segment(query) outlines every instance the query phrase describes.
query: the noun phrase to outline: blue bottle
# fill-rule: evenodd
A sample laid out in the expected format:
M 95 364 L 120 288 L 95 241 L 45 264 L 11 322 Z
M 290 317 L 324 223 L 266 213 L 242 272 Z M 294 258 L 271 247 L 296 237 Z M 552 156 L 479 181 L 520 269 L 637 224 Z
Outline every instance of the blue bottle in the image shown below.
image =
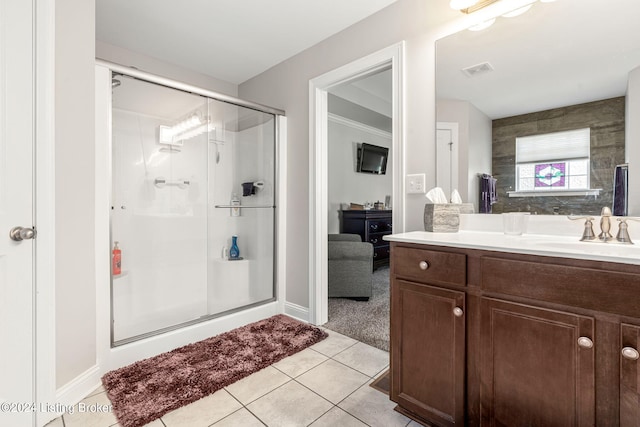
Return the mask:
M 229 252 L 229 259 L 239 259 L 240 255 L 240 252 L 237 243 L 237 236 L 233 235 L 235 236 L 232 236 L 232 243 Z

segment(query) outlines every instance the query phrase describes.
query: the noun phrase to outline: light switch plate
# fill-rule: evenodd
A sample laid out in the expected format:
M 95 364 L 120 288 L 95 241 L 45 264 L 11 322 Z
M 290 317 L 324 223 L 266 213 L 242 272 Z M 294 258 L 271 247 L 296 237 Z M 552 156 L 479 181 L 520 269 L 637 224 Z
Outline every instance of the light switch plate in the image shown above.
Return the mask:
M 426 193 L 426 174 L 407 174 L 406 179 L 405 186 L 407 194 L 422 194 Z

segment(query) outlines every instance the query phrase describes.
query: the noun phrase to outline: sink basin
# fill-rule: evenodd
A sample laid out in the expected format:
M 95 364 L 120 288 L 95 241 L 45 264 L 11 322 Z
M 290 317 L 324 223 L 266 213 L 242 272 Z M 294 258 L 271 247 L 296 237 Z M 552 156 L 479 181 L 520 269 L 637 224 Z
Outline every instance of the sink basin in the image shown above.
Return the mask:
M 537 246 L 547 248 L 550 250 L 562 250 L 574 253 L 584 253 L 599 254 L 613 256 L 640 256 L 640 247 L 634 244 L 620 243 L 616 241 L 604 243 L 599 241 L 577 241 L 573 242 L 563 241 L 541 241 L 536 243 Z

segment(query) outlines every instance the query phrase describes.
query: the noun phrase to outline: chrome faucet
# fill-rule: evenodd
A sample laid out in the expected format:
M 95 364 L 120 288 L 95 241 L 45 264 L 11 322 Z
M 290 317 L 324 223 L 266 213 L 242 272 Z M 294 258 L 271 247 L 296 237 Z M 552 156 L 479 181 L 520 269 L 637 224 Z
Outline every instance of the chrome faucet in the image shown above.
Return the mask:
M 573 220 L 584 219 L 585 221 L 583 234 L 580 241 L 598 241 L 606 243 L 614 240 L 613 236 L 610 232 L 611 228 L 611 220 L 612 214 L 611 209 L 607 207 L 602 207 L 601 214 L 600 227 L 601 231 L 597 238 L 593 230 L 593 223 L 594 217 L 586 216 L 568 216 L 568 219 Z M 627 244 L 633 244 L 629 235 L 627 221 L 631 220 L 636 221 L 640 221 L 640 218 L 629 217 L 616 218 L 619 222 L 618 231 L 615 239 L 617 242 Z
M 586 216 L 568 216 L 567 218 L 571 220 L 575 220 L 584 219 L 585 221 L 583 234 L 580 241 L 592 241 L 596 238 L 595 234 L 593 230 L 593 223 L 594 217 Z
M 606 242 L 611 240 L 614 238 L 610 232 L 611 226 L 611 221 L 610 219 L 612 215 L 611 209 L 608 207 L 603 207 L 601 211 L 601 218 L 600 223 L 601 233 L 597 236 L 601 241 Z
M 620 222 L 618 232 L 616 238 L 618 242 L 629 244 L 633 244 L 628 232 L 628 226 L 627 221 L 630 220 L 636 221 L 640 221 L 640 219 L 631 217 L 624 217 L 616 219 Z

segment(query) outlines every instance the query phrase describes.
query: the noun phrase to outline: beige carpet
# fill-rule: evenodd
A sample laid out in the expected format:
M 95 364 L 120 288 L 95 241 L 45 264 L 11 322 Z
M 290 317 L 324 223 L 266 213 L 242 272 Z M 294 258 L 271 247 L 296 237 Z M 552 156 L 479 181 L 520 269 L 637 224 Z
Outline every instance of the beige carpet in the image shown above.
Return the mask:
M 329 298 L 328 311 L 329 321 L 322 326 L 328 329 L 342 334 L 383 350 L 389 351 L 389 315 L 390 299 L 389 288 L 390 284 L 389 277 L 390 272 L 388 267 L 380 267 L 373 273 L 373 296 L 366 302 L 340 298 Z

